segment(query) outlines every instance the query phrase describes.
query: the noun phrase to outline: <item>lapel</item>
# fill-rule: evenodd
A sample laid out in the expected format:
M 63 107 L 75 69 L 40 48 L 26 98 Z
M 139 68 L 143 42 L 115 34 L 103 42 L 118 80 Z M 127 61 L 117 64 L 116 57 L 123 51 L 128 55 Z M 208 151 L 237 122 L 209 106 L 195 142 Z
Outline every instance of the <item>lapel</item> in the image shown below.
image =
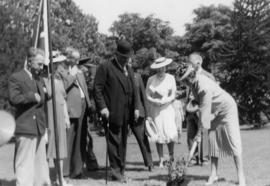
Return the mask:
M 125 93 L 127 92 L 124 81 L 126 80 L 123 78 L 126 78 L 123 72 L 122 73 L 122 69 L 120 69 L 116 63 L 117 63 L 114 58 L 112 61 L 112 69 L 114 72 L 114 73 L 119 81 Z M 129 69 L 128 72 L 129 73 L 130 73 Z M 130 75 L 131 74 L 127 75 L 130 76 Z
M 82 90 L 86 98 L 88 98 L 89 97 L 87 89 L 86 80 L 85 82 L 84 74 L 82 73 L 77 73 L 76 76 L 78 83 Z
M 81 73 L 77 73 L 76 75 L 76 79 L 77 79 L 79 85 L 85 94 L 85 89 L 84 91 L 85 88 L 82 77 L 82 74 Z
M 43 85 L 41 82 L 41 79 L 40 78 L 36 80 L 37 89 L 42 101 L 44 101 L 45 97 L 45 95 L 43 89 L 44 86 Z
M 22 70 L 22 74 L 24 78 L 24 81 L 23 82 L 25 86 L 31 90 L 34 90 L 33 80 L 31 79 L 28 73 L 24 70 Z
M 191 90 L 195 100 L 199 102 L 198 89 L 198 81 L 197 81 L 192 85 Z

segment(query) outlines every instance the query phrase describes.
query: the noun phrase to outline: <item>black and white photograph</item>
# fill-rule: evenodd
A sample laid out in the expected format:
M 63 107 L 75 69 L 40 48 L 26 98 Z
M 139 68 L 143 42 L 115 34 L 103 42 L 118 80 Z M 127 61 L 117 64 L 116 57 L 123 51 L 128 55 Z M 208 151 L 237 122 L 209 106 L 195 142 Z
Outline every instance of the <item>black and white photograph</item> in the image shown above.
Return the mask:
M 193 186 L 270 186 L 270 4 L 270 0 L 0 0 L 0 186 Z

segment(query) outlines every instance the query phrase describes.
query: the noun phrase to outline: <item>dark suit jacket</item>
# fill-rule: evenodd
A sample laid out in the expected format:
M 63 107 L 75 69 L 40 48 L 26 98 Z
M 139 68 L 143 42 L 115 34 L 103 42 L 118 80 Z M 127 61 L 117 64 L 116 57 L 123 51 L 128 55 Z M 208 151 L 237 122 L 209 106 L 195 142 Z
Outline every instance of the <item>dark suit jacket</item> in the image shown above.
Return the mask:
M 97 70 L 94 83 L 94 93 L 97 109 L 100 111 L 105 108 L 108 108 L 109 112 L 110 112 L 109 121 L 111 124 L 121 126 L 126 123 L 125 118 L 129 118 L 129 123 L 133 122 L 134 118 L 134 110 L 138 108 L 138 103 L 136 89 L 134 81 L 134 74 L 132 69 L 128 65 L 127 67 L 129 80 L 131 81 L 132 87 L 132 101 L 131 105 L 127 105 L 127 99 L 128 95 L 127 88 L 125 85 L 125 76 L 122 70 L 114 59 L 110 61 L 100 64 Z M 126 113 L 129 113 L 129 116 L 126 116 Z
M 148 102 L 146 98 L 146 94 L 144 85 L 140 74 L 136 73 L 134 73 L 135 86 L 136 86 L 138 97 L 138 103 L 139 113 L 140 117 L 144 118 L 148 116 Z
M 15 107 L 16 111 L 15 112 L 16 124 L 15 135 L 40 135 L 44 134 L 46 126 L 46 122 L 44 106 L 44 101 L 45 97 L 43 89 L 43 83 L 41 79 L 37 80 L 35 84 L 33 80 L 32 80 L 25 70 L 18 71 L 20 72 L 12 74 L 9 80 L 8 86 L 9 96 L 9 100 L 11 104 Z M 39 94 L 41 98 L 41 102 L 38 104 L 35 98 L 35 93 Z
M 71 75 L 65 76 L 63 79 L 64 84 L 67 94 L 67 101 L 68 113 L 70 118 L 78 118 L 81 116 L 82 110 L 82 101 L 80 93 L 79 86 L 80 86 L 82 90 L 84 93 L 87 106 L 89 109 L 91 106 L 91 104 L 89 96 L 88 89 L 84 75 L 82 72 L 78 72 L 80 73 L 77 73 L 76 77 Z

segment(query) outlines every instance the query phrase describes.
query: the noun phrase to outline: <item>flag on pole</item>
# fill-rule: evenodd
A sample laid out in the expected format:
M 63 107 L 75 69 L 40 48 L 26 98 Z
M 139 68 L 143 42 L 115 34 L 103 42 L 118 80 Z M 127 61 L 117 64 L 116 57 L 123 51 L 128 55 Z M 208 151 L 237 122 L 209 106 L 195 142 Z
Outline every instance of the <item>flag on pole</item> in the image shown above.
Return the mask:
M 45 54 L 45 64 L 48 65 L 49 63 L 49 46 L 48 19 L 48 12 L 47 8 L 48 8 L 47 0 L 40 0 L 39 8 L 38 13 L 37 19 L 36 19 L 33 32 L 33 37 L 32 46 L 36 48 L 40 48 L 40 49 L 44 50 Z

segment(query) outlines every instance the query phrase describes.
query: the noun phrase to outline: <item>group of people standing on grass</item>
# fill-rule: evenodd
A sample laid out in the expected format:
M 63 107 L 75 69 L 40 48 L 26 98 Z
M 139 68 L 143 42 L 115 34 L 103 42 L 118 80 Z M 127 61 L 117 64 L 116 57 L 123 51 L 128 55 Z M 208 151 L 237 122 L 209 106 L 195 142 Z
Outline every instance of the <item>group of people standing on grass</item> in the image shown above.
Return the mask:
M 245 180 L 243 170 L 241 142 L 237 107 L 235 101 L 226 91 L 221 88 L 212 75 L 202 68 L 202 57 L 197 53 L 190 54 L 188 63 L 180 63 L 173 75 L 166 72 L 168 66 L 172 63 L 172 59 L 162 57 L 155 59 L 150 68 L 155 71 L 154 75 L 147 79 L 146 87 L 138 71 L 139 67 L 132 64 L 131 58 L 133 54 L 131 43 L 119 39 L 114 57 L 110 60 L 99 65 L 96 72 L 93 88 L 93 96 L 95 103 L 91 102 L 84 76 L 79 63 L 80 55 L 77 49 L 67 48 L 64 55 L 58 54 L 53 58 L 55 74 L 55 84 L 57 119 L 59 139 L 60 164 L 62 175 L 80 179 L 85 163 L 88 169 L 97 169 L 98 165 L 93 150 L 93 144 L 87 123 L 87 117 L 94 104 L 102 119 L 106 134 L 106 140 L 112 180 L 123 182 L 128 181 L 125 175 L 128 129 L 130 128 L 137 139 L 145 165 L 151 172 L 154 167 L 148 138 L 155 142 L 159 158 L 159 167 L 163 167 L 165 159 L 163 153 L 163 145 L 166 144 L 168 148 L 170 161 L 174 161 L 174 144 L 178 141 L 183 120 L 187 121 L 188 144 L 190 148 L 194 141 L 201 142 L 203 151 L 202 161 L 208 161 L 207 154 L 211 158 L 211 173 L 206 185 L 211 185 L 218 180 L 217 168 L 219 157 L 233 156 L 237 170 L 240 185 L 245 186 Z M 56 154 L 51 95 L 51 78 L 40 76 L 44 61 L 44 53 L 38 49 L 30 48 L 23 70 L 12 75 L 9 81 L 9 94 L 11 104 L 17 108 L 15 117 L 17 121 L 16 132 L 15 170 L 16 176 L 16 184 L 21 186 L 40 185 L 50 185 L 49 171 L 47 158 L 56 159 Z M 186 87 L 186 94 L 182 94 L 178 87 Z M 48 147 L 46 151 L 46 131 L 48 131 Z M 62 177 L 63 184 L 69 185 Z
M 64 186 L 72 185 L 65 181 L 64 177 L 79 179 L 82 175 L 85 165 L 88 170 L 94 170 L 98 169 L 98 165 L 96 157 L 93 151 L 93 142 L 88 129 L 87 118 L 90 112 L 94 109 L 88 91 L 88 87 L 82 70 L 79 50 L 69 47 L 65 51 L 65 56 L 56 52 L 53 58 L 55 97 L 55 104 L 56 112 L 53 114 L 52 88 L 51 87 L 52 76 L 43 71 L 45 58 L 43 50 L 30 47 L 28 51 L 23 69 L 11 75 L 8 84 L 9 98 L 11 105 L 15 107 L 16 128 L 15 131 L 15 149 L 14 166 L 17 186 L 38 186 L 51 185 L 49 173 L 49 166 L 58 164 L 55 137 L 55 119 L 57 122 L 57 132 L 59 155 L 60 173 L 57 180 L 61 180 Z

